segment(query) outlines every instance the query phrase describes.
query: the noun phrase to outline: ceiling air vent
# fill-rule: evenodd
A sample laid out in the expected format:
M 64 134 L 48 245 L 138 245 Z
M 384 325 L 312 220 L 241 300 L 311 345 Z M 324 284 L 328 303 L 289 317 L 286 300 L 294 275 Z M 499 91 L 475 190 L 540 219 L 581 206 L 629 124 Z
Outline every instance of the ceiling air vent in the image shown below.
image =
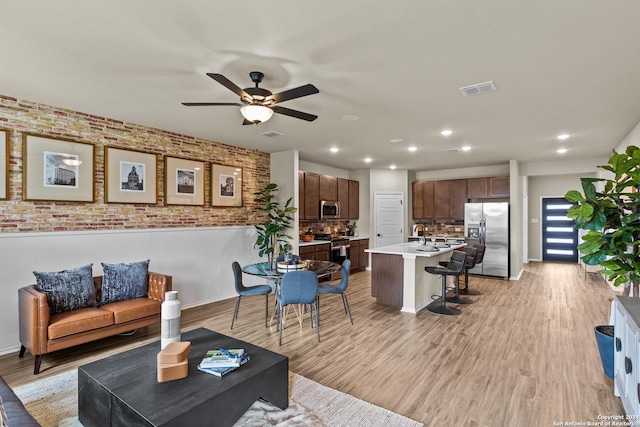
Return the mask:
M 451 148 L 446 150 L 448 151 L 446 152 L 454 153 L 458 153 L 462 151 L 460 148 Z
M 283 134 L 275 131 L 269 131 L 258 134 L 260 135 L 271 138 L 275 137 L 280 136 Z
M 473 85 L 468 86 L 459 88 L 459 89 L 464 96 L 473 95 L 478 93 L 492 91 L 497 90 L 492 80 L 486 82 L 480 83 Z

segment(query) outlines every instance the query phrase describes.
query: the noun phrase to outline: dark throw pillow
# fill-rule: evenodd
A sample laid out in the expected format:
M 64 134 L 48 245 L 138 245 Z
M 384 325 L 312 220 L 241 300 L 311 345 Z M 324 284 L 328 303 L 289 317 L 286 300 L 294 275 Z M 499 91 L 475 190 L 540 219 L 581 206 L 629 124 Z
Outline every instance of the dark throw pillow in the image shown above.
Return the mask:
M 102 263 L 103 269 L 102 296 L 101 305 L 129 299 L 147 297 L 148 295 L 148 265 L 150 260 L 126 264 L 122 263 L 116 264 L 108 264 Z
M 96 304 L 96 298 L 92 275 L 92 263 L 75 269 L 54 272 L 33 272 L 36 278 L 38 290 L 46 294 L 49 307 L 52 314 L 88 307 L 94 307 Z

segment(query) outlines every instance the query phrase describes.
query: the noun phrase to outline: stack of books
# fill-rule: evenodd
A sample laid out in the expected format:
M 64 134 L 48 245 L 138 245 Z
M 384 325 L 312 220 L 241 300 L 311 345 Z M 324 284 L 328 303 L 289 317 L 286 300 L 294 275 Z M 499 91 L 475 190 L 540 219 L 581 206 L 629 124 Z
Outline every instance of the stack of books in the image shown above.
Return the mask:
M 207 351 L 207 353 L 198 366 L 198 370 L 220 377 L 236 369 L 250 360 L 249 354 L 242 349 L 229 349 L 219 348 L 219 349 Z

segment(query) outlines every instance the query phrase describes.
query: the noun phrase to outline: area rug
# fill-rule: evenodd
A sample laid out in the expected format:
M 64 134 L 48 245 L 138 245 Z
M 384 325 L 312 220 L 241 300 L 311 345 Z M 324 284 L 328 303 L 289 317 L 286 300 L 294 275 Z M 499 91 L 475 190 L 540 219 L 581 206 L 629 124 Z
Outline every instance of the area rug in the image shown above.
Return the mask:
M 324 426 L 328 427 L 353 426 L 384 426 L 415 427 L 423 425 L 415 421 L 333 389 L 327 387 L 296 374 L 290 374 L 290 398 L 289 407 L 284 411 L 265 402 L 257 401 L 236 424 L 236 426 L 276 426 L 280 427 L 299 426 Z M 43 427 L 82 427 L 77 417 L 77 371 L 73 370 L 14 388 L 15 393 L 22 401 L 27 409 Z

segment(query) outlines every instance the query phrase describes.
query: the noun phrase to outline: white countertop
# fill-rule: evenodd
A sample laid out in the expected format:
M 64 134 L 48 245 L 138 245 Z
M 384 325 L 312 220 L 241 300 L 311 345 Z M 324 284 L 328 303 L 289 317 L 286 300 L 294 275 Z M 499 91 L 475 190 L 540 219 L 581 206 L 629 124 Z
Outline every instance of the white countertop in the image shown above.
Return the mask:
M 424 257 L 432 257 L 440 255 L 462 247 L 466 246 L 466 243 L 451 244 L 447 247 L 438 247 L 436 251 L 432 251 L 433 245 L 421 245 L 418 241 L 398 244 L 375 248 L 366 249 L 365 252 L 398 255 L 410 255 Z
M 327 240 L 315 240 L 315 239 L 310 242 L 304 242 L 300 240 L 299 245 L 300 247 L 307 246 L 323 244 L 327 244 L 331 242 Z M 369 237 L 363 236 L 347 236 L 350 241 L 356 240 L 369 239 Z

